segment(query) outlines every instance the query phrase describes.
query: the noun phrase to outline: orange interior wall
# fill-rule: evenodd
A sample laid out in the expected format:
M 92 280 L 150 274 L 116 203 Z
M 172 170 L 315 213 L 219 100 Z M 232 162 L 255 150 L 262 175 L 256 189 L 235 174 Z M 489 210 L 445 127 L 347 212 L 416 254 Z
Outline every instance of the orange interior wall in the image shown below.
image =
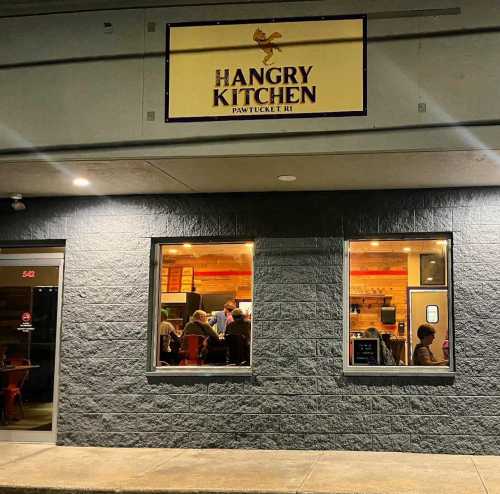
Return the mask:
M 203 256 L 198 258 L 169 257 L 167 266 L 188 266 L 194 268 L 194 284 L 197 292 L 201 294 L 234 293 L 236 299 L 252 299 L 252 266 L 244 260 L 236 259 L 230 256 Z M 237 273 L 247 272 L 251 274 L 239 274 Z M 227 274 L 235 271 L 236 274 Z
M 407 255 L 398 253 L 350 253 L 350 272 L 368 272 L 373 271 L 379 273 L 374 275 L 364 274 L 350 275 L 350 296 L 377 294 L 392 297 L 387 300 L 388 304 L 396 306 L 396 321 L 407 320 L 407 295 L 408 277 L 407 272 L 408 268 Z M 384 299 L 366 298 L 360 306 L 360 314 L 350 315 L 350 329 L 356 331 L 374 327 L 383 331 L 393 331 L 397 330 L 397 325 L 383 325 L 380 316 L 380 310 Z M 392 272 L 403 272 L 407 274 L 389 274 Z M 359 303 L 355 299 L 352 303 Z

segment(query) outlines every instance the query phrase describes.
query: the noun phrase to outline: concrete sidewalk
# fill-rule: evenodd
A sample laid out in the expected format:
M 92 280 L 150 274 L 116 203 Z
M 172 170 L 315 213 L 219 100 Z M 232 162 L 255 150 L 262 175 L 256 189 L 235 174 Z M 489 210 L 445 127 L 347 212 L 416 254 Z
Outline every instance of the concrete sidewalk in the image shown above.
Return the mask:
M 0 443 L 0 494 L 8 493 L 39 494 L 55 490 L 60 493 L 98 492 L 155 493 L 268 493 L 407 494 L 500 494 L 500 457 L 412 454 L 402 453 L 233 450 L 128 449 L 59 447 L 44 445 Z

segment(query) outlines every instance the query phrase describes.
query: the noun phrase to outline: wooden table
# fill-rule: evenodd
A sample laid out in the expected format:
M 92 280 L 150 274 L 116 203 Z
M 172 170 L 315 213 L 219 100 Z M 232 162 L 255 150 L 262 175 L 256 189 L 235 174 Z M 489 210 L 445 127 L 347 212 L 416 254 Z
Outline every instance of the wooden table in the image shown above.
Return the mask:
M 28 370 L 38 368 L 40 368 L 40 365 L 25 365 L 21 366 L 15 366 L 9 367 L 11 366 L 0 368 L 0 373 L 4 373 L 16 371 Z

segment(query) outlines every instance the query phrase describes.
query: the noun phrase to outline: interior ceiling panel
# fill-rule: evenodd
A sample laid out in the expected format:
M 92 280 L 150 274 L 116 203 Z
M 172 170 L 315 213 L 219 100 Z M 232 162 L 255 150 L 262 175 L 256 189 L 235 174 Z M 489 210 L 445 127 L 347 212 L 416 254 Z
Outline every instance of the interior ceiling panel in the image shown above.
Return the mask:
M 500 186 L 500 150 L 483 151 L 467 151 L 305 155 L 227 157 L 140 159 L 97 161 L 58 161 L 0 162 L 0 196 L 5 197 L 17 192 L 27 196 L 100 195 L 211 192 L 311 191 L 318 190 L 418 188 L 480 186 Z M 72 182 L 75 177 L 86 177 L 91 183 L 91 187 L 81 188 L 74 187 Z M 292 175 L 298 178 L 292 182 L 282 182 L 277 179 L 281 175 Z

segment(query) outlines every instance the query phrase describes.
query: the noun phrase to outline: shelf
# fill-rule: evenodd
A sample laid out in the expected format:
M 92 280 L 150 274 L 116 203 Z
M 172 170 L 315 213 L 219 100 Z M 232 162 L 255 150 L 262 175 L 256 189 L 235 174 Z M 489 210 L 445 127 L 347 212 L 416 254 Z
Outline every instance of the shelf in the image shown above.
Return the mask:
M 350 294 L 350 299 L 357 299 L 355 298 L 363 299 L 367 298 L 378 299 L 391 299 L 393 295 L 375 294 L 352 294 L 351 296 Z
M 349 300 L 350 305 L 367 305 L 371 306 L 373 304 L 379 304 L 383 305 L 392 299 L 392 295 L 376 294 L 357 294 L 353 295 L 350 295 Z

